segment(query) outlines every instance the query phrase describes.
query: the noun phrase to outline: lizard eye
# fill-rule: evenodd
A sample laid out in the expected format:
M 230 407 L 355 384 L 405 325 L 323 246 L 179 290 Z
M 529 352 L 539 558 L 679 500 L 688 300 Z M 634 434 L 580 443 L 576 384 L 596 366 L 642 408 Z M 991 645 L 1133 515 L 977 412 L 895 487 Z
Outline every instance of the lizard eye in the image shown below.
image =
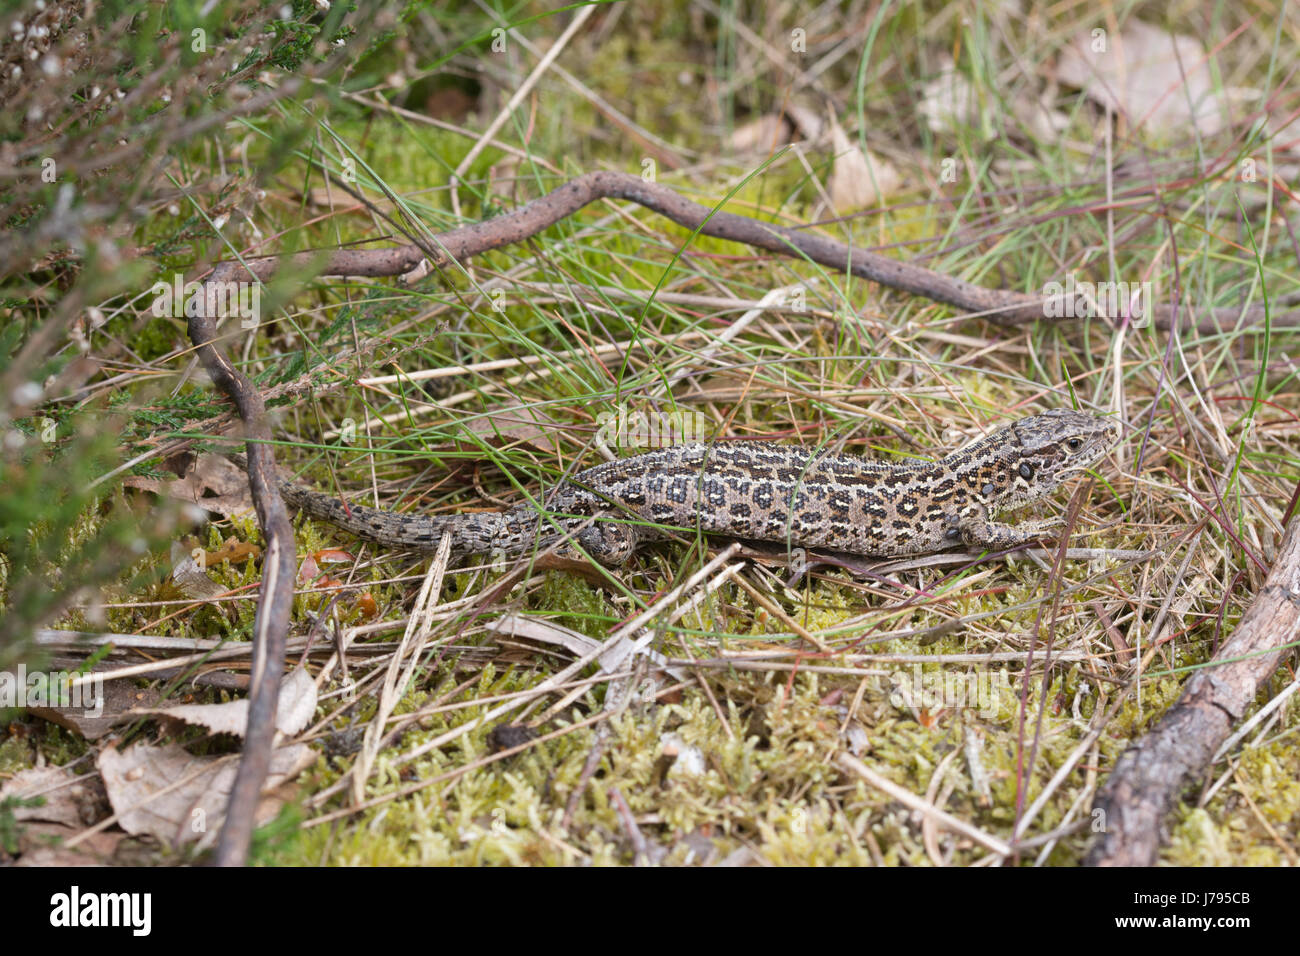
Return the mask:
M 1021 463 L 1018 469 L 1020 476 L 1026 479 L 1032 479 L 1034 475 L 1034 467 L 1028 463 Z
M 1067 447 L 1072 451 L 1076 451 L 1082 446 L 1082 440 L 1076 437 L 1077 438 L 1072 438 L 1067 441 Z

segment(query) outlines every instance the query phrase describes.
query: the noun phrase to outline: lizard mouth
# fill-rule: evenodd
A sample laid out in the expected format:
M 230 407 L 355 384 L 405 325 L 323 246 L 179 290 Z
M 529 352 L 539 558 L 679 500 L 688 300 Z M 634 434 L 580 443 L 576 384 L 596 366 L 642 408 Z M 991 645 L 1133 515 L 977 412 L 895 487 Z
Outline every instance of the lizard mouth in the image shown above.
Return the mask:
M 1063 480 L 1074 478 L 1086 472 L 1104 457 L 1109 448 L 1099 448 L 1085 460 L 1073 462 L 1062 468 L 1058 473 L 1059 477 Z

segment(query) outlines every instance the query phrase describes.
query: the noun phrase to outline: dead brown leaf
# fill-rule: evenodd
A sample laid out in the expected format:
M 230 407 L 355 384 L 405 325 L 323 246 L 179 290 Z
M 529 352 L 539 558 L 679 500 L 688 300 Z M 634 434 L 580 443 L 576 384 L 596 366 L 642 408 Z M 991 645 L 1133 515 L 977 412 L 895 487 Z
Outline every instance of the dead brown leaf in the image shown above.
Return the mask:
M 1204 44 L 1195 37 L 1173 34 L 1138 20 L 1131 20 L 1118 37 L 1098 28 L 1079 36 L 1062 52 L 1057 71 L 1060 82 L 1081 88 L 1089 98 L 1127 116 L 1130 123 L 1155 133 L 1168 133 L 1195 125 L 1202 135 L 1211 135 L 1222 129 L 1227 119 L 1226 98 L 1214 89 Z
M 205 567 L 211 567 L 227 561 L 234 565 L 242 562 L 260 557 L 262 552 L 260 547 L 252 543 L 241 541 L 232 536 L 226 539 L 218 550 L 203 552 Z
M 181 477 L 170 481 L 140 476 L 129 477 L 124 484 L 192 504 L 226 518 L 248 511 L 253 508 L 246 473 L 227 458 L 214 454 L 203 454 L 190 461 Z
M 205 727 L 215 733 L 227 733 L 243 737 L 247 727 L 249 703 L 247 697 L 219 704 L 185 704 L 162 708 L 139 708 L 136 713 L 157 715 Z M 291 736 L 305 728 L 315 714 L 317 695 L 315 682 L 304 668 L 295 668 L 282 682 L 277 706 L 276 727 L 280 733 Z
M 212 844 L 223 820 L 237 768 L 236 760 L 192 756 L 176 743 L 157 748 L 140 741 L 122 752 L 110 747 L 100 753 L 98 766 L 119 825 L 130 834 L 149 834 L 173 847 L 192 843 L 204 848 Z M 263 793 L 277 789 L 315 762 L 315 753 L 303 743 L 275 749 Z M 278 810 L 282 801 L 276 798 L 261 801 L 255 816 L 259 824 L 270 820 Z
M 902 184 L 902 177 L 892 165 L 869 153 L 865 153 L 855 144 L 850 141 L 838 123 L 832 123 L 833 166 L 828 182 L 828 190 L 832 207 L 836 213 L 843 214 L 873 206 L 899 189 Z
M 61 845 L 75 836 L 79 836 L 84 832 L 81 828 L 51 823 L 42 823 L 23 827 L 19 837 L 19 856 L 15 866 L 35 867 L 100 866 L 111 863 L 120 843 L 127 838 L 127 834 L 114 830 L 99 831 L 82 838 L 76 847 L 68 848 Z
M 38 806 L 16 806 L 11 810 L 16 821 L 39 821 L 77 827 L 91 824 L 102 816 L 104 794 L 102 786 L 94 778 L 78 774 L 64 767 L 45 766 L 20 771 L 0 788 L 0 800 L 13 797 L 23 800 L 42 799 L 44 803 Z

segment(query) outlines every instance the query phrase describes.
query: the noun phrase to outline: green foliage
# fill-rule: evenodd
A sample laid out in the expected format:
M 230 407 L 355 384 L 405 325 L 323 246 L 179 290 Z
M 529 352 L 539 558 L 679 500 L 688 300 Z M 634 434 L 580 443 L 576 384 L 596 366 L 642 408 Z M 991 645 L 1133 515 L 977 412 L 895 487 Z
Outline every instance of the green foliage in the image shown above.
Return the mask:
M 0 851 L 11 856 L 17 853 L 19 848 L 20 825 L 16 819 L 14 810 L 44 806 L 47 800 L 43 797 L 25 798 L 6 797 L 0 800 Z
M 293 853 L 302 840 L 301 824 L 304 820 L 301 808 L 292 804 L 283 807 L 274 819 L 254 831 L 248 858 L 249 865 L 271 865 Z
M 15 424 L 8 429 L 0 456 L 0 483 L 7 491 L 0 499 L 0 551 L 4 606 L 0 614 L 0 670 L 30 657 L 32 632 L 67 608 L 81 592 L 93 598 L 95 587 L 118 576 L 170 532 L 173 519 L 169 508 L 153 509 L 153 519 L 133 512 L 122 499 L 115 502 L 108 515 L 100 514 L 112 487 L 93 487 L 93 483 L 118 465 L 118 436 L 102 417 L 93 423 L 78 415 L 60 423 L 47 418 L 29 434 Z
M 225 107 L 224 94 L 233 83 L 253 84 L 264 70 L 294 71 L 325 62 L 353 32 L 356 6 L 341 2 L 323 14 L 311 0 L 295 0 L 289 20 L 278 21 L 279 6 L 244 0 L 217 6 L 184 0 L 161 6 L 112 1 L 95 5 L 93 22 L 83 22 L 57 4 L 24 12 L 25 29 L 0 36 L 0 59 L 25 67 L 4 72 L 5 94 L 16 101 L 0 115 L 0 136 L 11 145 L 5 159 L 43 173 L 14 180 L 3 191 L 0 287 L 0 464 L 0 670 L 36 657 L 31 635 L 79 602 L 94 603 L 108 582 L 130 588 L 144 558 L 174 534 L 177 510 L 165 500 L 132 502 L 120 484 L 129 473 L 158 473 L 135 443 L 225 411 L 208 389 L 183 389 L 169 396 L 95 390 L 92 367 L 90 397 L 67 393 L 87 380 L 85 350 L 102 362 L 153 362 L 185 346 L 181 323 L 150 317 L 146 306 L 153 261 L 200 252 L 220 235 L 213 223 L 240 197 L 238 177 L 213 184 L 207 208 L 179 203 L 167 176 L 159 174 L 170 157 L 183 169 L 189 144 L 174 134 L 190 121 L 203 122 Z M 67 70 L 29 68 L 24 42 L 27 30 L 41 30 Z M 181 218 L 154 217 L 133 237 L 129 227 L 172 202 Z M 109 150 L 117 159 L 106 171 L 93 163 Z M 101 330 L 86 320 L 108 317 Z

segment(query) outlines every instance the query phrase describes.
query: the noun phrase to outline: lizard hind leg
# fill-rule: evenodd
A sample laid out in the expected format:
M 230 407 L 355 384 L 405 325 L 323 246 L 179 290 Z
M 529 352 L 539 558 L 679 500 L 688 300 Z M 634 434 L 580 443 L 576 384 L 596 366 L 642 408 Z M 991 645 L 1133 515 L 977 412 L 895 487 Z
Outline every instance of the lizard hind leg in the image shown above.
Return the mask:
M 636 550 L 638 539 L 636 528 L 631 525 L 600 520 L 576 534 L 576 542 L 592 558 L 608 568 L 625 565 Z M 581 557 L 576 548 L 561 546 L 556 552 L 568 557 Z
M 485 526 L 473 542 L 466 541 L 466 550 L 486 552 L 507 557 L 519 557 L 553 548 L 554 555 L 568 560 L 585 561 L 590 557 L 604 566 L 618 566 L 626 563 L 635 551 L 638 542 L 636 527 L 597 517 L 559 516 L 550 517 L 539 515 L 530 509 L 516 509 L 503 514 L 474 516 L 498 519 L 497 523 Z

